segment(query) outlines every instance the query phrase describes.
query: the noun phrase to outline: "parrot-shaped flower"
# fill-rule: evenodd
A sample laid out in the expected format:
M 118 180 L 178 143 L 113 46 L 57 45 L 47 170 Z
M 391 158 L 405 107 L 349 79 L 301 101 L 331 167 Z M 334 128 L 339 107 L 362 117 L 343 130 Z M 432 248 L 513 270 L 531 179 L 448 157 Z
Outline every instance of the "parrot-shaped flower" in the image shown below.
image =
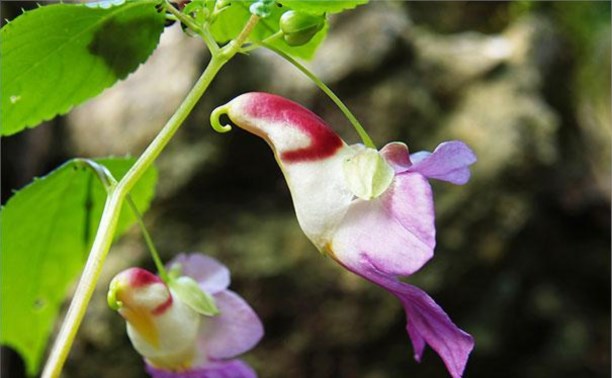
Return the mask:
M 224 113 L 239 127 L 264 139 L 271 147 L 289 186 L 299 224 L 306 235 L 318 249 L 352 272 L 386 289 L 400 300 L 406 313 L 408 334 L 412 341 L 415 359 L 420 361 L 425 345 L 430 345 L 441 357 L 452 377 L 461 377 L 474 343 L 472 337 L 457 327 L 443 310 L 421 289 L 398 280 L 397 276 L 407 276 L 418 270 L 432 257 L 435 244 L 435 232 L 433 198 L 429 178 L 438 179 L 460 185 L 466 183 L 471 175 L 468 166 L 476 161 L 475 154 L 461 141 L 451 141 L 440 144 L 433 153 L 421 152 L 410 154 L 406 145 L 398 142 L 389 143 L 379 151 L 359 145 L 348 145 L 315 114 L 290 100 L 268 93 L 246 93 L 215 109 L 211 122 L 219 127 L 218 117 Z
M 119 273 L 111 282 L 108 297 L 109 305 L 127 321 L 127 333 L 134 347 L 145 359 L 147 372 L 154 378 L 256 378 L 256 374 L 250 366 L 234 357 L 247 351 L 256 345 L 263 335 L 263 326 L 253 309 L 239 296 L 228 289 L 230 278 L 229 270 L 215 259 L 201 254 L 181 254 L 168 264 L 172 277 L 169 283 L 164 282 L 161 278 L 141 268 L 131 268 Z

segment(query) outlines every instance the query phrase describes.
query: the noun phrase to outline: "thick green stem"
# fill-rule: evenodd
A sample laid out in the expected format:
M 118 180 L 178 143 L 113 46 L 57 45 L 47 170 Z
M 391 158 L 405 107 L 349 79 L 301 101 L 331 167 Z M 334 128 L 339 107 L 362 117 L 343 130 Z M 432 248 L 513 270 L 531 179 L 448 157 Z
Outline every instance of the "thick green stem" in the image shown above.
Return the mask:
M 106 201 L 99 227 L 86 264 L 72 301 L 64 321 L 56 339 L 50 355 L 43 371 L 42 377 L 49 378 L 59 377 L 61 370 L 69 351 L 79 326 L 85 313 L 89 301 L 93 292 L 105 258 L 110 247 L 119 216 L 123 198 L 118 190 L 113 189 Z
M 348 119 L 362 140 L 365 146 L 376 149 L 376 146 L 361 124 L 344 103 L 336 96 L 334 92 L 313 73 L 307 68 L 287 54 L 273 46 L 265 42 L 259 43 L 263 46 L 279 55 L 296 67 L 316 84 L 338 107 Z
M 257 22 L 258 17 L 251 17 L 241 33 L 235 40 L 221 49 L 219 54 L 214 55 L 203 73 L 175 113 L 123 178 L 115 187 L 110 189 L 108 195 L 98 229 L 90 253 L 74 296 L 54 344 L 42 374 L 43 378 L 58 378 L 83 318 L 99 277 L 105 259 L 112 243 L 122 206 L 129 192 L 144 173 L 153 163 L 168 143 L 204 93 L 221 68 L 238 52 Z
M 140 213 L 130 194 L 126 195 L 126 201 L 133 213 L 141 229 L 144 238 L 157 269 L 160 276 L 165 282 L 168 282 L 168 275 L 160 258 L 159 254 L 147 229 Z M 117 184 L 116 180 L 110 171 L 104 166 L 90 159 L 76 159 L 78 162 L 87 167 L 96 175 L 108 194 L 111 194 Z

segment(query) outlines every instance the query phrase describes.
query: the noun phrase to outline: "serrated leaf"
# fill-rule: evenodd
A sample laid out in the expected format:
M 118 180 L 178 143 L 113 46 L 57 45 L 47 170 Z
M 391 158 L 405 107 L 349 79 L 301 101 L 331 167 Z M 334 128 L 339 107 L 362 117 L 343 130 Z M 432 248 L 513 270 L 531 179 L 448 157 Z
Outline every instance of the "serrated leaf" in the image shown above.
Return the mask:
M 92 6 L 68 4 L 47 5 L 24 13 L 0 29 L 0 60 L 1 102 L 0 135 L 10 135 L 69 111 L 72 107 L 98 94 L 133 71 L 148 58 L 157 45 L 164 26 L 164 15 L 156 10 L 155 6 L 158 0 L 143 0 L 116 5 L 107 2 Z
M 253 1 L 234 1 L 221 12 L 211 27 L 211 31 L 217 42 L 225 43 L 237 37 L 251 15 L 249 7 Z M 269 42 L 270 44 L 291 56 L 304 59 L 311 59 L 319 46 L 326 36 L 329 27 L 326 22 L 325 26 L 307 43 L 301 46 L 290 46 L 282 38 L 276 38 Z M 257 42 L 261 41 L 279 32 L 280 28 L 279 22 L 283 13 L 291 9 L 284 6 L 274 6 L 270 16 L 260 20 L 251 34 L 248 40 Z
M 369 0 L 277 0 L 277 2 L 294 10 L 312 14 L 337 13 L 354 8 L 360 5 L 366 4 Z
M 202 290 L 198 284 L 193 278 L 186 276 L 182 276 L 171 280 L 168 284 L 174 295 L 198 313 L 207 316 L 212 316 L 217 315 L 219 311 L 212 296 Z
M 37 372 L 50 333 L 68 289 L 78 276 L 84 264 L 100 218 L 106 192 L 91 171 L 75 161 L 71 160 L 44 177 L 38 179 L 14 194 L 0 211 L 0 233 L 1 237 L 0 273 L 2 278 L 0 284 L 0 342 L 16 349 L 24 359 L 30 376 Z M 144 213 L 152 199 L 157 176 L 155 169 L 149 169 L 131 192 L 139 210 Z M 107 166 L 116 178 L 120 179 L 133 163 L 133 158 L 99 159 L 98 162 Z M 125 205 L 119 220 L 117 235 L 125 231 L 134 220 Z

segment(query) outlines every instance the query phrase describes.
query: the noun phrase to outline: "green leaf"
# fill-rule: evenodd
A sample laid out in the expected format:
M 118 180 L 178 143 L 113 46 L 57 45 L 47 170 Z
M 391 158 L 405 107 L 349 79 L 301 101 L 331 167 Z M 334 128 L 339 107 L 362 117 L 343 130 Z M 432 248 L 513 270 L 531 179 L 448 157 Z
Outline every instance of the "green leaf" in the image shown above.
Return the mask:
M 37 373 L 52 327 L 69 289 L 82 269 L 99 221 L 105 199 L 105 191 L 93 173 L 75 160 L 71 160 L 44 177 L 40 178 L 14 194 L 0 212 L 0 232 L 1 236 L 0 273 L 2 278 L 0 284 L 0 342 L 16 349 L 25 360 L 29 376 Z M 155 169 L 149 169 L 131 192 L 140 212 L 144 212 L 152 199 L 157 175 Z M 133 158 L 98 159 L 99 164 L 105 164 L 118 180 L 133 165 Z M 119 220 L 117 235 L 127 229 L 134 219 L 125 205 Z
M 336 13 L 355 8 L 356 6 L 366 4 L 369 0 L 332 0 L 334 1 L 326 0 L 277 0 L 277 2 L 294 10 L 313 14 Z
M 43 6 L 23 14 L 0 29 L 1 101 L 0 135 L 10 135 L 69 111 L 72 107 L 98 94 L 118 80 L 124 78 L 148 58 L 157 45 L 164 26 L 164 14 L 157 11 L 155 7 L 159 0 L 142 0 L 114 6 L 108 2 L 94 6 L 62 4 Z
M 234 1 L 217 16 L 217 18 L 211 27 L 211 31 L 217 42 L 225 43 L 237 37 L 251 15 L 249 9 L 249 5 L 254 1 Z M 328 29 L 328 25 L 326 21 L 324 27 L 306 44 L 299 46 L 291 46 L 284 40 L 280 34 L 275 38 L 268 41 L 273 46 L 294 57 L 305 59 L 311 59 L 319 46 L 326 36 Z M 259 42 L 280 32 L 280 19 L 283 14 L 291 9 L 284 6 L 273 6 L 271 16 L 260 20 L 248 39 L 253 42 Z
M 217 315 L 219 311 L 212 296 L 202 290 L 198 284 L 193 278 L 185 276 L 171 279 L 168 285 L 172 291 L 173 295 L 175 295 L 182 301 L 198 313 L 207 316 L 212 316 Z

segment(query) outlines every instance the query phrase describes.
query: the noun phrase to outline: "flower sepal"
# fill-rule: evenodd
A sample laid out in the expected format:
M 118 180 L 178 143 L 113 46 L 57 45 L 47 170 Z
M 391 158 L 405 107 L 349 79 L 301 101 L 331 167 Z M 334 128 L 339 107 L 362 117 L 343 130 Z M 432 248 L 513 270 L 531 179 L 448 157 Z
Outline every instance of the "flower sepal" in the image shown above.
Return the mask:
M 363 148 L 353 156 L 345 160 L 343 168 L 347 187 L 356 197 L 366 200 L 370 200 L 378 197 L 388 189 L 392 182 L 395 175 L 393 168 L 388 164 L 377 150 L 370 148 Z
M 172 293 L 180 300 L 197 313 L 206 316 L 214 316 L 219 314 L 219 310 L 213 297 L 207 293 L 204 292 L 199 285 L 193 278 L 186 276 L 181 276 L 176 278 L 170 277 L 168 285 Z

